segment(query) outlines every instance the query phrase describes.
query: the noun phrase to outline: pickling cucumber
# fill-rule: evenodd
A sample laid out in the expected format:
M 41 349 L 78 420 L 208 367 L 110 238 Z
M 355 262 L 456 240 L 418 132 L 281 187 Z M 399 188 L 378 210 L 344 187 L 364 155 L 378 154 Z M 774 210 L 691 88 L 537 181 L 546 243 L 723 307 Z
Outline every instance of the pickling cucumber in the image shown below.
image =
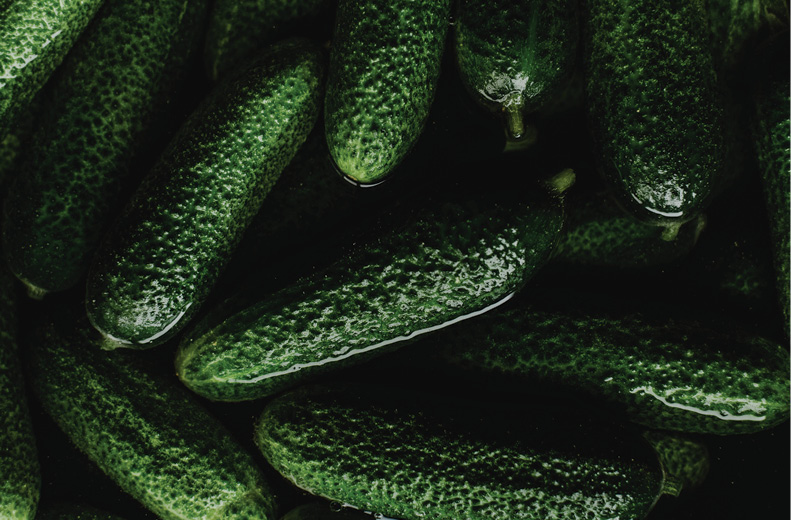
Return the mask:
M 205 411 L 195 398 L 172 378 L 155 372 L 130 351 L 101 352 L 98 345 L 102 338 L 84 319 L 77 320 L 57 308 L 61 322 L 47 321 L 38 325 L 32 338 L 31 380 L 34 392 L 45 411 L 77 446 L 126 492 L 162 519 L 250 518 L 275 519 L 274 498 L 253 458 L 235 441 L 220 422 Z
M 102 242 L 88 276 L 86 303 L 90 321 L 107 338 L 106 347 L 148 348 L 165 341 L 183 327 L 200 307 L 271 187 L 309 134 L 319 113 L 323 64 L 320 50 L 305 40 L 294 39 L 277 43 L 237 74 L 221 84 L 184 124 L 124 210 L 115 225 Z
M 9 267 L 28 287 L 30 295 L 39 298 L 47 292 L 65 290 L 76 284 L 87 269 L 95 248 L 117 204 L 121 181 L 128 169 L 130 158 L 139 146 L 155 113 L 164 107 L 165 89 L 172 88 L 197 40 L 207 8 L 207 1 L 168 0 L 154 3 L 144 0 L 108 0 L 67 56 L 53 81 L 49 84 L 26 163 L 17 174 L 4 207 L 3 243 Z
M 573 518 L 644 518 L 663 491 L 664 477 L 657 456 L 638 434 L 632 434 L 550 407 L 506 407 L 488 403 L 456 401 L 400 389 L 386 389 L 382 384 L 339 387 L 304 387 L 269 402 L 256 426 L 256 442 L 270 465 L 304 491 L 396 519 L 474 520 Z
M 449 19 L 450 0 L 376 0 L 361 2 L 354 0 L 339 0 L 336 16 L 336 23 L 332 44 L 325 105 L 325 130 L 330 153 L 341 172 L 360 184 L 372 184 L 382 181 L 402 161 L 419 137 L 428 116 L 440 72 L 440 66 Z
M 573 180 L 573 173 L 566 169 L 538 189 L 484 194 L 433 201 L 403 225 L 393 227 L 328 268 L 305 277 L 274 294 L 268 294 L 240 310 L 230 304 L 230 312 L 221 308 L 200 321 L 181 341 L 176 358 L 176 373 L 189 388 L 209 399 L 231 401 L 253 399 L 272 394 L 320 372 L 363 361 L 404 344 L 415 337 L 481 313 L 507 300 L 547 261 L 563 223 L 562 193 Z

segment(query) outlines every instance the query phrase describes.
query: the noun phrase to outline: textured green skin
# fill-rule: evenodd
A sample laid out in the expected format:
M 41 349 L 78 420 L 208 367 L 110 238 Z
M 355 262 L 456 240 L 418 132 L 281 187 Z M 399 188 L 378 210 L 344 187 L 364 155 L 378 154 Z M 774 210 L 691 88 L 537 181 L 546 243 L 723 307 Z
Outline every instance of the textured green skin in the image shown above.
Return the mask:
M 663 228 L 646 224 L 625 213 L 605 192 L 581 197 L 570 197 L 567 201 L 567 225 L 555 251 L 553 261 L 568 265 L 623 268 L 646 268 L 670 263 L 687 255 L 696 243 L 705 220 L 702 216 L 682 225 L 674 239 L 668 241 L 662 238 Z
M 788 109 L 791 98 L 789 94 L 788 69 L 785 67 L 786 74 L 775 78 L 766 84 L 757 101 L 754 134 L 763 183 L 763 189 L 771 227 L 773 252 L 778 296 L 786 331 L 789 331 L 789 314 L 791 283 L 791 252 L 791 227 L 789 222 L 791 209 L 791 197 L 789 186 L 791 179 L 791 144 L 788 139 L 791 131 Z
M 360 183 L 369 184 L 381 181 L 402 161 L 418 138 L 428 116 L 439 76 L 441 59 L 449 18 L 449 0 L 374 0 L 363 2 L 355 0 L 340 0 L 336 16 L 336 25 L 332 46 L 325 104 L 325 130 L 330 153 L 339 169 L 350 178 Z
M 671 433 L 655 431 L 649 431 L 643 435 L 657 453 L 665 471 L 680 481 L 683 486 L 682 490 L 694 489 L 702 484 L 709 472 L 710 466 L 709 454 L 706 445 L 691 438 Z
M 122 517 L 99 510 L 90 506 L 73 504 L 55 504 L 41 509 L 37 515 L 35 520 L 124 520 Z
M 0 433 L 0 505 L 0 518 L 11 520 L 32 520 L 35 516 L 41 486 L 39 465 L 36 446 L 28 409 L 21 365 L 18 356 L 16 336 L 16 307 L 13 277 L 5 268 L 0 268 Z
M 118 346 L 148 348 L 164 341 L 176 333 L 200 307 L 271 187 L 307 137 L 318 116 L 322 70 L 321 52 L 306 41 L 290 40 L 277 44 L 238 75 L 221 85 L 186 122 L 125 209 L 115 227 L 104 239 L 89 274 L 86 301 L 89 318 L 95 327 Z
M 184 384 L 209 399 L 233 401 L 260 398 L 293 385 L 317 373 L 360 362 L 400 346 L 413 337 L 496 304 L 522 287 L 531 274 L 546 262 L 558 236 L 563 220 L 562 198 L 542 190 L 518 194 L 519 200 L 510 199 L 434 203 L 404 226 L 393 229 L 324 270 L 315 273 L 227 317 L 222 309 L 204 319 L 181 340 L 176 360 L 176 370 Z
M 61 61 L 102 4 L 102 0 L 14 0 L 0 14 L 0 89 L 0 139 L 9 130 L 17 114 L 29 103 Z
M 86 324 L 66 329 L 47 323 L 39 326 L 32 341 L 32 387 L 44 409 L 75 444 L 125 491 L 162 519 L 212 519 L 227 518 L 274 519 L 274 499 L 260 470 L 250 455 L 234 440 L 220 422 L 208 414 L 192 395 L 171 378 L 155 375 L 129 352 L 101 352 L 98 347 L 101 337 Z
M 782 346 L 760 337 L 746 337 L 731 331 L 718 331 L 704 328 L 697 323 L 671 320 L 652 322 L 635 313 L 616 316 L 584 310 L 543 310 L 527 305 L 479 319 L 447 331 L 437 339 L 439 358 L 471 370 L 512 377 L 519 381 L 569 389 L 576 394 L 589 396 L 625 414 L 628 419 L 651 428 L 688 432 L 722 434 L 752 433 L 770 428 L 789 418 L 789 354 Z
M 462 81 L 478 102 L 492 109 L 519 110 L 527 113 L 538 110 L 567 80 L 575 64 L 579 28 L 577 0 L 535 0 L 529 1 L 507 0 L 461 0 L 455 27 L 455 51 Z
M 526 410 L 532 421 L 504 421 L 513 429 L 510 433 L 500 422 L 503 416 L 469 403 L 450 403 L 422 394 L 384 395 L 380 389 L 363 386 L 339 391 L 322 388 L 304 388 L 276 399 L 267 406 L 256 426 L 256 442 L 269 463 L 294 484 L 310 493 L 402 520 L 432 519 L 453 520 L 544 519 L 548 518 L 589 519 L 644 518 L 662 491 L 663 480 L 658 461 L 647 445 L 636 444 L 634 452 L 626 448 L 624 436 L 605 437 L 596 431 L 586 431 L 590 424 L 565 431 L 551 424 L 552 410 Z
M 64 290 L 76 284 L 87 269 L 91 258 L 117 202 L 121 182 L 133 153 L 139 145 L 164 93 L 173 83 L 172 77 L 180 75 L 206 12 L 207 1 L 168 0 L 154 3 L 144 0 L 108 0 L 66 58 L 49 90 L 28 155 L 29 159 L 10 191 L 4 209 L 3 243 L 8 263 L 14 273 L 37 293 Z
M 273 40 L 283 33 L 283 29 L 305 18 L 318 15 L 326 8 L 329 0 L 216 0 L 214 4 L 207 29 L 204 55 L 207 74 L 213 80 L 217 80 L 242 62 L 244 58 Z
M 617 0 L 588 0 L 587 11 L 585 73 L 589 120 L 602 168 L 621 204 L 638 218 L 657 223 L 682 222 L 693 218 L 705 208 L 722 172 L 722 124 L 714 68 L 706 31 L 706 15 L 700 0 L 625 1 Z

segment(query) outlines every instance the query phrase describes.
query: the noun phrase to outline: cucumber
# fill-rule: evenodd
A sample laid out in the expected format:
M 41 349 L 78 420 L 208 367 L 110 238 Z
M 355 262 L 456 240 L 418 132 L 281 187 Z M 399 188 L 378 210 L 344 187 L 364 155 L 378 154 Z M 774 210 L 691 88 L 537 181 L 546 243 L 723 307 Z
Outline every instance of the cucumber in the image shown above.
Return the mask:
M 183 327 L 200 307 L 271 187 L 307 137 L 318 115 L 323 70 L 321 51 L 305 40 L 288 40 L 274 45 L 237 75 L 220 85 L 188 119 L 123 211 L 114 228 L 104 239 L 89 272 L 86 297 L 87 311 L 91 322 L 107 339 L 106 348 L 124 347 L 142 349 L 162 343 Z
M 709 473 L 710 465 L 709 452 L 705 444 L 687 436 L 667 432 L 653 431 L 647 431 L 643 435 L 657 453 L 666 473 L 670 475 L 681 483 L 682 489 L 691 490 L 701 486 Z
M 385 179 L 407 154 L 419 137 L 428 116 L 438 79 L 446 32 L 449 22 L 450 0 L 374 0 L 363 2 L 352 0 L 340 0 L 336 15 L 336 22 L 331 51 L 325 106 L 325 127 L 329 151 L 340 171 L 359 184 L 375 184 Z
M 708 328 L 692 320 L 665 318 L 652 320 L 644 313 L 568 304 L 576 298 L 572 293 L 561 301 L 523 302 L 519 305 L 446 331 L 433 340 L 437 358 L 506 385 L 525 389 L 530 385 L 555 392 L 567 391 L 581 398 L 586 396 L 624 415 L 629 420 L 654 429 L 725 435 L 757 432 L 771 428 L 789 419 L 789 355 L 782 345 L 761 337 L 748 336 L 737 331 Z M 648 309 L 657 316 L 660 309 Z
M 215 0 L 207 29 L 204 54 L 205 68 L 209 77 L 215 81 L 239 65 L 256 50 L 275 40 L 301 25 L 327 11 L 329 0 Z
M 305 387 L 270 401 L 256 425 L 256 442 L 269 463 L 288 480 L 307 492 L 390 517 L 402 519 L 471 520 L 569 518 L 644 518 L 663 491 L 663 475 L 655 453 L 641 437 L 548 407 L 517 408 L 487 403 L 460 402 L 413 392 L 363 385 L 355 387 Z
M 0 518 L 12 520 L 32 520 L 35 516 L 40 493 L 41 479 L 36 445 L 26 398 L 21 364 L 18 358 L 15 290 L 13 284 L 13 277 L 4 267 L 0 266 L 0 433 L 0 514 Z
M 510 298 L 546 262 L 563 224 L 563 206 L 560 194 L 573 180 L 573 172 L 564 170 L 542 189 L 515 194 L 481 196 L 430 202 L 415 218 L 382 234 L 377 240 L 363 245 L 342 260 L 248 306 L 240 309 L 228 304 L 202 320 L 182 338 L 176 357 L 176 372 L 187 387 L 208 399 L 230 401 L 254 399 L 270 395 L 323 371 L 360 362 L 403 345 L 408 340 L 488 310 Z
M 30 102 L 56 68 L 99 8 L 103 0 L 13 0 L 4 3 L 5 8 L 0 11 L 0 84 L 0 139 L 13 127 L 15 118 Z
M 693 218 L 702 212 L 721 181 L 723 166 L 722 112 L 717 90 L 717 80 L 708 41 L 706 13 L 700 0 L 621 1 L 617 0 L 591 0 L 586 2 L 585 41 L 585 67 L 588 117 L 600 166 L 622 205 L 638 218 L 654 223 L 675 225 Z
M 172 87 L 182 70 L 201 29 L 207 6 L 207 1 L 170 0 L 154 3 L 143 0 L 107 0 L 66 58 L 57 75 L 47 88 L 48 92 L 28 154 L 29 159 L 17 176 L 4 208 L 3 243 L 8 263 L 12 270 L 28 287 L 30 295 L 39 298 L 48 292 L 68 289 L 78 282 L 86 270 L 103 231 L 117 204 L 122 179 L 127 172 L 131 156 L 139 146 L 156 111 L 163 109 L 167 89 Z
M 31 379 L 34 392 L 45 411 L 77 446 L 126 492 L 162 519 L 248 518 L 274 519 L 274 498 L 253 458 L 234 440 L 222 424 L 206 412 L 193 396 L 172 378 L 155 372 L 130 351 L 102 352 L 98 347 L 102 337 L 83 319 L 76 320 L 61 309 L 54 309 L 63 321 L 39 323 L 32 339 Z
M 536 0 L 524 1 L 502 0 L 460 0 L 455 28 L 455 51 L 461 79 L 472 96 L 482 105 L 504 115 L 507 134 L 514 140 L 525 136 L 524 114 L 539 110 L 567 81 L 575 65 L 579 35 L 577 0 Z
M 95 508 L 91 506 L 81 504 L 57 503 L 42 508 L 36 517 L 36 520 L 125 520 L 121 517 Z

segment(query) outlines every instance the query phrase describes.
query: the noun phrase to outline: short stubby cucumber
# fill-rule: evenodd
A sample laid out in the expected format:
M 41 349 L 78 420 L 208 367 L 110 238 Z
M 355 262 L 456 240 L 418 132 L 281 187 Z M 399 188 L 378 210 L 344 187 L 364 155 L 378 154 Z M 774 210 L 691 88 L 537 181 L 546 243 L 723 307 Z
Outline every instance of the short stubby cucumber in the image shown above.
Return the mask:
M 326 269 L 314 273 L 239 310 L 219 310 L 203 319 L 181 341 L 176 359 L 176 372 L 184 383 L 195 392 L 210 399 L 232 401 L 252 399 L 268 396 L 318 373 L 357 363 L 398 347 L 420 335 L 478 314 L 498 305 L 523 286 L 528 278 L 547 261 L 563 224 L 563 205 L 560 193 L 574 177 L 569 169 L 555 176 L 546 188 L 514 193 L 481 196 L 430 202 L 416 217 L 380 235 Z
M 125 491 L 161 518 L 169 520 L 236 518 L 274 519 L 274 498 L 256 462 L 232 437 L 222 424 L 206 412 L 193 396 L 172 378 L 154 372 L 129 351 L 102 352 L 98 345 L 102 337 L 83 319 L 78 321 L 65 316 L 61 322 L 40 323 L 31 342 L 32 353 L 31 368 L 33 390 L 46 412 L 76 445 Z
M 717 90 L 717 80 L 708 41 L 706 13 L 701 0 L 624 1 L 618 0 L 590 0 L 586 2 L 585 41 L 585 66 L 588 118 L 601 168 L 622 205 L 640 219 L 658 223 L 677 223 L 689 220 L 702 212 L 719 184 L 723 169 L 722 112 Z
M 657 431 L 646 431 L 643 436 L 651 445 L 657 453 L 666 473 L 676 479 L 681 486 L 681 490 L 691 490 L 703 484 L 709 472 L 710 466 L 710 461 L 708 449 L 704 443 L 687 436 L 669 432 Z
M 18 358 L 16 310 L 16 300 L 12 274 L 8 272 L 4 266 L 0 266 L 0 433 L 0 505 L 0 518 L 12 520 L 32 520 L 35 516 L 40 493 L 41 481 L 38 457 L 26 396 L 21 364 Z
M 307 137 L 319 113 L 323 66 L 321 50 L 305 40 L 286 40 L 273 46 L 236 75 L 221 84 L 185 123 L 140 187 L 100 246 L 88 276 L 86 303 L 90 321 L 107 338 L 106 347 L 147 348 L 163 342 L 180 330 L 200 307 L 271 187 Z
M 663 472 L 655 453 L 639 435 L 607 427 L 586 417 L 577 418 L 566 410 L 549 407 L 507 407 L 495 404 L 457 401 L 399 389 L 364 385 L 344 387 L 305 387 L 270 401 L 256 426 L 256 442 L 270 465 L 304 491 L 359 508 L 402 520 L 429 518 L 437 520 L 487 520 L 569 518 L 644 518 L 664 490 Z
M 27 105 L 62 61 L 64 57 L 101 5 L 103 0 L 11 0 L 0 13 L 0 139 L 10 130 L 16 117 Z
M 36 516 L 36 520 L 124 520 L 123 517 L 105 512 L 94 507 L 81 504 L 62 503 L 58 503 L 43 507 Z
M 572 308 L 565 302 L 520 302 L 519 306 L 479 318 L 444 332 L 433 339 L 435 355 L 443 361 L 480 374 L 489 374 L 505 385 L 525 388 L 530 385 L 561 390 L 590 398 L 649 428 L 722 435 L 757 432 L 778 425 L 789 418 L 789 354 L 781 345 L 763 338 L 742 335 L 735 331 L 710 329 L 692 320 L 652 320 L 638 312 L 623 313 L 584 307 Z
M 181 73 L 206 13 L 207 1 L 167 0 L 153 4 L 144 0 L 107 0 L 65 59 L 54 80 L 49 84 L 26 163 L 17 174 L 4 207 L 3 244 L 7 260 L 13 272 L 27 285 L 32 296 L 40 297 L 47 292 L 65 290 L 76 284 L 85 272 L 101 234 L 117 205 L 121 179 L 155 112 L 166 95 L 162 90 L 170 87 Z
M 381 182 L 403 159 L 417 140 L 427 119 L 439 76 L 440 66 L 449 19 L 450 0 L 377 0 L 362 2 L 355 0 L 340 0 L 337 10 L 325 101 L 325 128 L 330 153 L 341 172 L 361 185 Z
M 282 35 L 289 29 L 308 18 L 322 14 L 328 6 L 330 0 L 218 0 L 214 2 L 207 29 L 204 56 L 207 74 L 213 80 L 217 80 L 243 62 L 245 58 Z
M 455 52 L 461 78 L 468 90 L 478 102 L 504 116 L 507 135 L 515 140 L 525 136 L 524 115 L 540 109 L 564 84 L 571 74 L 576 61 L 579 32 L 577 0 L 529 0 L 525 1 L 503 0 L 460 0 L 455 28 Z

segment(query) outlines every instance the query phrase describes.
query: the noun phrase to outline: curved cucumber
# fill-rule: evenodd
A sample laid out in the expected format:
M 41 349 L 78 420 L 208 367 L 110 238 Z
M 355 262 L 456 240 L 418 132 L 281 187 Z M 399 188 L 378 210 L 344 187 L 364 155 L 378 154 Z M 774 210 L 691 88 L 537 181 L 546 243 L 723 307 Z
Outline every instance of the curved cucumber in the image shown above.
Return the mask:
M 387 392 L 378 386 L 304 388 L 275 399 L 266 407 L 256 427 L 256 442 L 269 463 L 297 486 L 309 492 L 362 509 L 405 520 L 428 518 L 439 520 L 545 519 L 550 518 L 644 518 L 663 490 L 663 475 L 654 451 L 638 435 L 607 428 L 588 419 L 580 419 L 549 408 L 508 408 L 478 403 L 457 402 L 409 392 Z
M 522 387 L 528 384 L 563 389 L 593 398 L 624 414 L 630 420 L 652 428 L 688 432 L 722 434 L 752 433 L 770 428 L 789 418 L 789 354 L 781 345 L 759 337 L 746 337 L 735 332 L 709 329 L 695 322 L 669 319 L 652 321 L 637 313 L 614 313 L 584 309 L 569 309 L 567 301 L 542 308 L 536 304 L 527 304 L 475 320 L 445 332 L 435 340 L 438 358 L 479 373 L 484 372 Z
M 207 1 L 168 0 L 154 3 L 142 0 L 108 0 L 66 58 L 48 92 L 23 171 L 19 172 L 4 207 L 3 245 L 10 268 L 28 287 L 30 294 L 40 298 L 45 292 L 65 290 L 76 284 L 87 269 L 91 256 L 116 205 L 122 177 L 126 174 L 129 161 L 166 94 L 163 90 L 172 86 L 175 77 L 180 75 L 206 12 Z
M 33 388 L 44 409 L 75 444 L 126 492 L 163 519 L 248 518 L 274 519 L 274 499 L 256 462 L 231 437 L 221 423 L 207 413 L 190 394 L 174 380 L 154 373 L 129 352 L 101 352 L 98 347 L 101 337 L 85 322 L 75 326 L 72 322 L 67 325 L 42 324 L 33 339 L 32 374 Z
M 6 7 L 0 13 L 0 139 L 11 128 L 18 113 L 26 107 L 61 61 L 102 4 L 102 0 L 14 0 L 6 3 Z
M 703 484 L 710 468 L 710 462 L 708 449 L 706 445 L 689 437 L 667 432 L 653 431 L 646 431 L 643 436 L 651 445 L 657 453 L 667 475 L 678 481 L 682 488 L 688 490 L 696 488 Z
M 87 505 L 59 503 L 42 508 L 36 517 L 36 520 L 124 520 L 122 517 L 112 514 L 106 512 Z
M 534 272 L 546 262 L 564 221 L 562 200 L 553 187 L 506 197 L 477 197 L 478 201 L 435 202 L 402 227 L 391 230 L 372 243 L 366 244 L 344 259 L 227 317 L 222 309 L 200 322 L 180 343 L 175 369 L 186 386 L 209 399 L 234 401 L 259 398 L 293 385 L 313 374 L 356 363 L 398 347 L 417 336 L 470 317 L 495 306 L 521 288 Z M 564 188 L 574 174 L 567 170 L 553 180 Z
M 417 140 L 427 119 L 440 72 L 440 65 L 449 18 L 450 0 L 377 0 L 362 2 L 355 0 L 340 0 L 336 16 L 336 23 L 332 46 L 325 104 L 325 128 L 330 153 L 339 169 L 353 180 L 362 184 L 381 182 L 403 159 Z
M 536 111 L 558 90 L 569 77 L 574 67 L 579 33 L 577 0 L 531 0 L 525 1 L 503 0 L 462 0 L 459 5 L 455 33 L 455 50 L 461 78 L 468 90 L 479 103 L 504 115 L 507 134 L 517 140 L 525 135 L 524 114 Z
M 591 0 L 587 3 L 585 72 L 589 120 L 601 165 L 621 204 L 640 219 L 658 223 L 677 223 L 689 220 L 702 212 L 720 181 L 723 169 L 722 118 L 716 84 L 716 76 L 708 41 L 706 13 L 700 0 L 623 1 L 619 0 Z
M 16 307 L 13 277 L 4 267 L 0 267 L 0 433 L 0 514 L 0 518 L 12 520 L 32 520 L 35 516 L 40 493 L 41 479 L 36 444 L 27 404 L 21 364 L 18 358 L 16 335 Z
M 304 40 L 290 40 L 276 44 L 244 70 L 218 87 L 182 127 L 102 243 L 89 273 L 86 300 L 88 315 L 92 323 L 108 340 L 106 347 L 147 348 L 163 342 L 177 332 L 200 307 L 271 187 L 307 137 L 318 116 L 323 59 L 319 50 Z

